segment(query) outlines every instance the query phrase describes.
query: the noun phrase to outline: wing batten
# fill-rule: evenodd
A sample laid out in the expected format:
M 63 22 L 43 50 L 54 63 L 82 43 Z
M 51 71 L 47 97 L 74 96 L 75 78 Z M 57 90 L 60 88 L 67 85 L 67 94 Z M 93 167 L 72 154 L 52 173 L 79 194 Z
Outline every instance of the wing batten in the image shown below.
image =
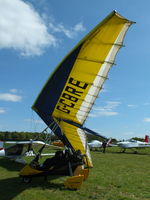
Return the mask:
M 76 59 L 89 62 L 93 62 L 102 64 L 106 62 L 107 63 L 114 65 L 115 63 L 110 61 L 102 60 L 95 60 L 84 58 L 78 58 Z

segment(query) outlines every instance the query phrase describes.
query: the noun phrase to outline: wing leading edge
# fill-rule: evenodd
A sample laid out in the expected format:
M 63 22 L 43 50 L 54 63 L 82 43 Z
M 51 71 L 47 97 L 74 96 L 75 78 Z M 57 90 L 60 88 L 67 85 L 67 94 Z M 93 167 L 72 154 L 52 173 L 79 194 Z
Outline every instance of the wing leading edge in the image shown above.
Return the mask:
M 126 19 L 117 13 L 114 11 L 99 24 L 82 40 L 79 43 L 64 59 L 58 66 L 45 85 L 37 99 L 32 107 L 40 116 L 50 128 L 54 127 L 50 125 L 54 123 L 58 124 L 55 134 L 59 136 L 62 141 L 71 146 L 76 150 L 80 149 L 83 154 L 87 154 L 88 160 L 88 165 L 92 167 L 92 162 L 90 156 L 89 150 L 86 143 L 86 137 L 83 130 L 73 125 L 76 124 L 83 125 L 104 83 L 107 78 L 108 73 L 111 67 L 114 63 L 115 57 L 118 51 L 122 46 L 124 37 L 128 29 L 133 22 Z M 72 124 L 66 122 L 68 119 Z

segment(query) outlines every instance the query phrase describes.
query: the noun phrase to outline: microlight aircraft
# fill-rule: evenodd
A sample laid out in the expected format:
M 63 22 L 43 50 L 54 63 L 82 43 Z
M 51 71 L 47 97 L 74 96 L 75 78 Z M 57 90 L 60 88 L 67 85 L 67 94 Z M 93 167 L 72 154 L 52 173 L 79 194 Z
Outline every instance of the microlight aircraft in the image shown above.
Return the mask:
M 51 159 L 48 167 L 43 168 L 36 162 L 32 162 L 21 170 L 20 174 L 24 179 L 39 175 L 50 175 L 71 176 L 65 181 L 64 185 L 68 188 L 73 189 L 78 189 L 87 177 L 89 172 L 89 168 L 93 167 L 90 151 L 88 146 L 85 132 L 96 134 L 97 133 L 85 127 L 84 124 L 93 105 L 108 75 L 109 70 L 114 63 L 117 52 L 123 45 L 123 40 L 128 29 L 133 22 L 123 17 L 115 11 L 113 11 L 76 45 L 73 49 L 62 61 L 56 68 L 49 78 L 41 91 L 32 107 L 32 108 L 41 118 L 46 124 L 58 137 L 65 145 L 65 151 L 59 152 Z
M 135 153 L 137 153 L 137 149 L 148 148 L 150 148 L 149 136 L 147 135 L 145 135 L 145 137 L 144 142 L 135 140 L 133 139 L 126 141 L 118 142 L 117 144 L 123 151 L 121 152 L 125 152 L 127 148 L 128 149 L 132 149 Z
M 50 145 L 42 141 L 32 140 L 28 140 L 30 141 L 0 141 L 0 157 L 5 157 L 15 161 L 21 163 L 25 164 L 27 162 L 24 159 L 24 157 L 28 157 L 31 156 L 35 157 L 36 155 L 36 154 L 33 148 L 34 145 L 41 145 L 48 146 Z M 41 154 L 41 156 L 54 155 L 53 153 L 43 153 L 45 154 Z

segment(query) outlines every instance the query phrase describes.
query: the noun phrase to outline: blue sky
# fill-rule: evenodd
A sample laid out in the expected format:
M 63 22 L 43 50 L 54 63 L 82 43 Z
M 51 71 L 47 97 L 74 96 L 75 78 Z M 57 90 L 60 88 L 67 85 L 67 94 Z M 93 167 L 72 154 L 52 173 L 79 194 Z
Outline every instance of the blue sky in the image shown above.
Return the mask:
M 129 19 L 137 23 L 131 26 L 127 33 L 124 42 L 125 47 L 120 50 L 116 57 L 116 66 L 113 66 L 109 73 L 109 79 L 105 82 L 104 87 L 95 103 L 90 115 L 85 124 L 88 127 L 99 132 L 108 137 L 114 137 L 118 139 L 127 139 L 135 136 L 144 137 L 145 134 L 149 134 L 150 128 L 150 92 L 149 94 L 150 82 L 149 78 L 150 70 L 150 19 L 150 14 L 149 10 L 150 6 L 150 0 L 139 1 L 135 0 L 127 0 L 123 1 L 117 0 L 62 0 L 4 0 L 0 0 L 0 131 L 42 131 L 45 126 L 37 115 L 31 109 L 31 107 L 50 74 L 67 53 L 95 26 L 113 10 L 117 10 L 120 14 Z

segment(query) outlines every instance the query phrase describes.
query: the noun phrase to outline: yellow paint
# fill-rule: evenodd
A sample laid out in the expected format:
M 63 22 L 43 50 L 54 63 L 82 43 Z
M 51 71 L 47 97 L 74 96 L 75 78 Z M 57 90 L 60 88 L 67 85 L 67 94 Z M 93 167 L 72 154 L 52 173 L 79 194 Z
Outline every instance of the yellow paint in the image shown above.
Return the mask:
M 26 176 L 38 174 L 42 173 L 44 171 L 37 170 L 30 167 L 30 165 L 26 165 L 20 172 L 19 175 L 22 176 Z
M 83 175 L 79 175 L 77 176 L 73 176 L 68 178 L 64 183 L 65 187 L 69 189 L 80 189 L 81 186 L 84 179 L 84 176 Z
M 81 165 L 77 167 L 74 172 L 74 176 L 81 175 L 85 176 L 84 177 L 84 179 L 85 181 L 88 177 L 89 173 L 89 169 L 84 169 L 84 167 L 85 166 Z

